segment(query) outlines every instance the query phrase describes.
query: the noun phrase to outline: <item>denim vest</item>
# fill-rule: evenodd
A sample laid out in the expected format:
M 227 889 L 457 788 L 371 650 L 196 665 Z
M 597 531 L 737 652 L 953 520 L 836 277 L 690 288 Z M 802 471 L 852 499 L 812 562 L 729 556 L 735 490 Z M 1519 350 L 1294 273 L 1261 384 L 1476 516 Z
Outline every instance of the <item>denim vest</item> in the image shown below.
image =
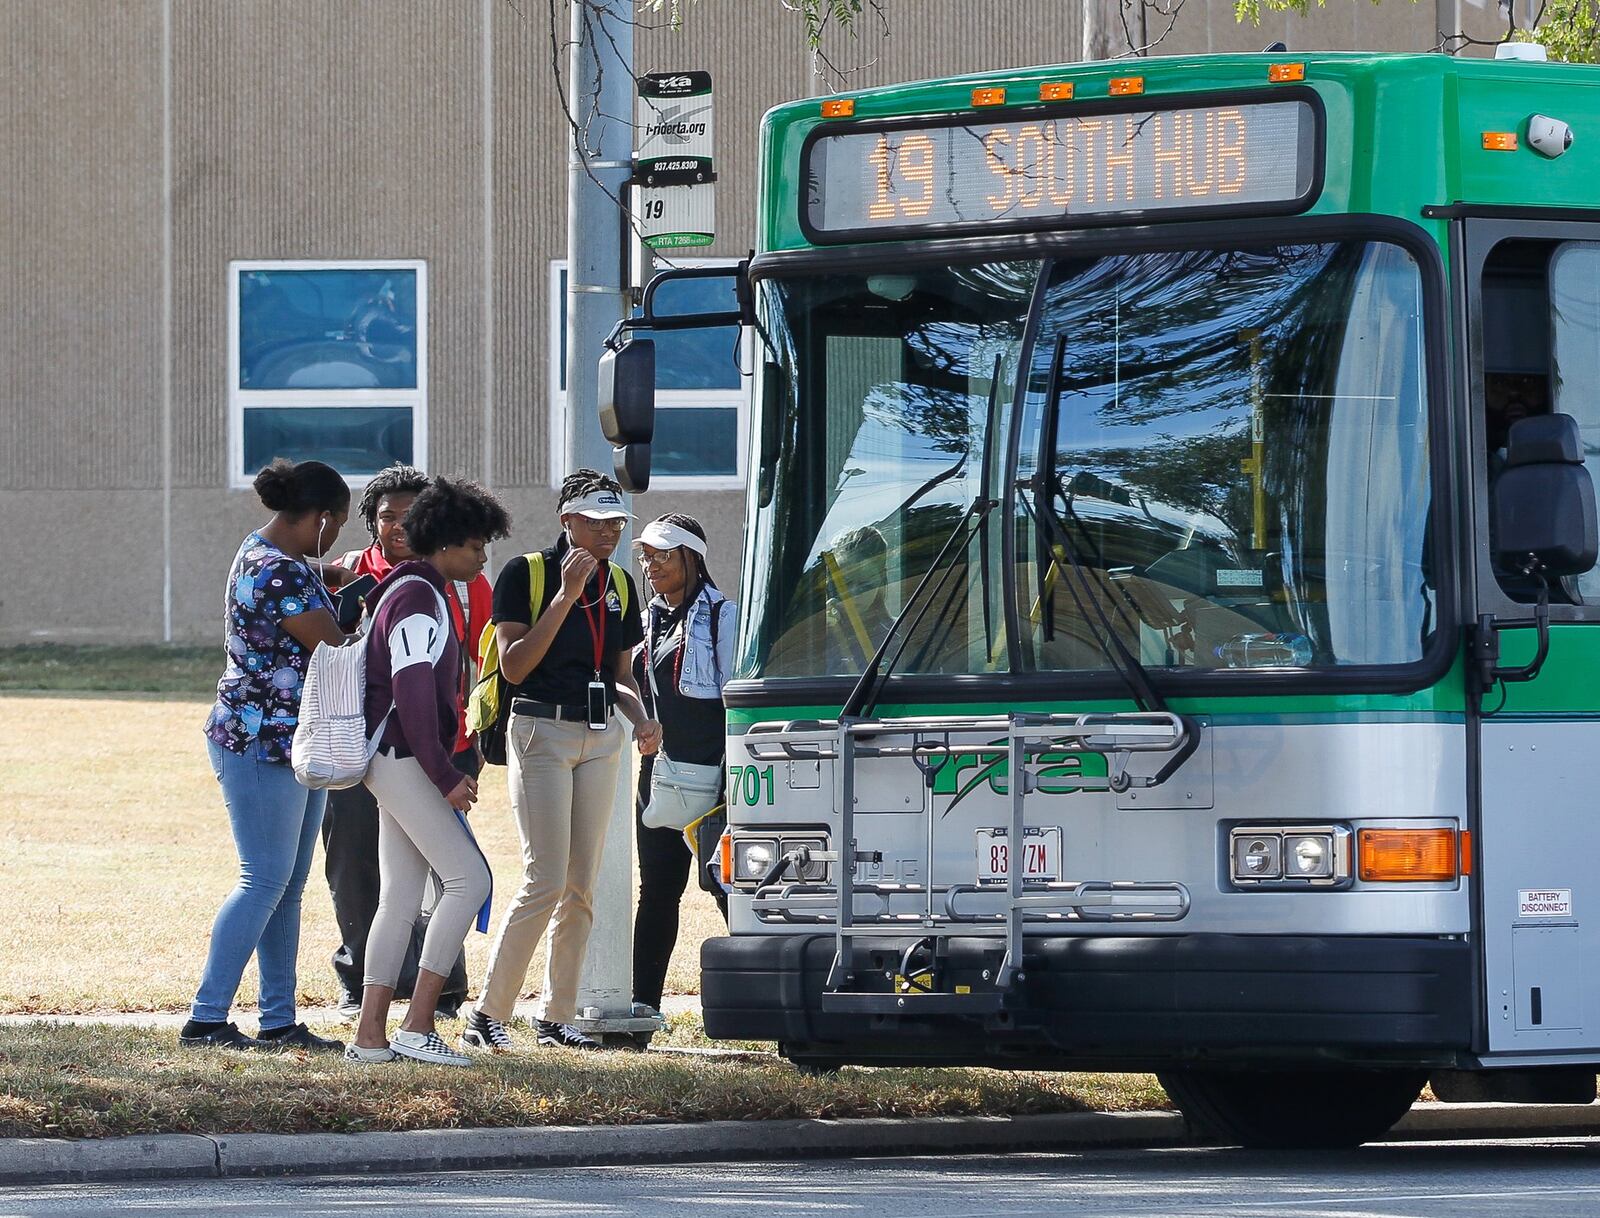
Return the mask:
M 690 605 L 685 620 L 685 644 L 678 691 L 688 697 L 720 699 L 722 688 L 731 676 L 736 628 L 736 605 L 715 589 L 705 585 Z M 720 615 L 715 651 L 712 644 L 711 619 L 713 613 Z M 652 607 L 666 603 L 657 598 Z

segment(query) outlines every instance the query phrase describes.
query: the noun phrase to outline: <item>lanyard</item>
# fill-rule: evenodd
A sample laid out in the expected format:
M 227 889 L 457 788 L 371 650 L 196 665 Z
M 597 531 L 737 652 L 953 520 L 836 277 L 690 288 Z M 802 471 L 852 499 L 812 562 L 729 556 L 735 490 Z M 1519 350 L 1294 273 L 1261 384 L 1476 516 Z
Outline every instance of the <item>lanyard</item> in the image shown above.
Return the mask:
M 596 680 L 602 679 L 602 663 L 604 652 L 604 642 L 607 613 L 606 601 L 609 564 L 602 566 L 597 576 L 597 594 L 593 602 L 580 602 L 588 622 L 594 646 L 594 671 Z M 598 615 L 591 611 L 596 604 L 598 608 Z

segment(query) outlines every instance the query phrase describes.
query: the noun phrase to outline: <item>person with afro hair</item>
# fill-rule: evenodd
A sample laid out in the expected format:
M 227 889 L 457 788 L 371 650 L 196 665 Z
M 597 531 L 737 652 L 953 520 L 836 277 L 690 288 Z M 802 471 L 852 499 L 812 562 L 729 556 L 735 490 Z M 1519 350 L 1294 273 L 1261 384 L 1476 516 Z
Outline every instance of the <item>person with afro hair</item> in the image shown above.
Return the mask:
M 462 1067 L 471 1059 L 445 1046 L 436 1029 L 437 1008 L 452 962 L 459 957 L 466 932 L 490 896 L 491 875 L 464 817 L 477 798 L 477 782 L 453 764 L 467 651 L 452 626 L 445 598 L 450 584 L 479 578 L 487 559 L 486 544 L 509 533 L 509 515 L 487 491 L 473 483 L 439 477 L 416 495 L 402 522 L 413 557 L 396 565 L 370 593 L 365 706 L 366 731 L 379 742 L 364 783 L 378 803 L 379 902 L 366 943 L 362 1009 L 348 1059 L 369 1064 L 403 1058 Z M 441 892 L 419 951 L 412 1000 L 404 1021 L 391 1038 L 386 1022 L 431 871 Z
M 341 940 L 331 959 L 341 989 L 340 1013 L 353 1020 L 359 1013 L 364 982 L 366 941 L 379 902 L 378 807 L 370 792 L 362 785 L 329 792 L 322 832 L 325 872 Z M 369 546 L 341 555 L 336 566 L 353 579 L 367 574 L 380 581 L 397 565 L 414 557 L 403 522 L 419 493 L 430 485 L 430 477 L 417 467 L 396 463 L 378 472 L 365 486 L 356 508 L 372 540 Z M 456 638 L 463 651 L 463 694 L 452 761 L 458 770 L 475 778 L 482 764 L 477 748 L 465 725 L 465 701 L 482 659 L 477 647 L 491 615 L 492 588 L 482 573 L 469 581 L 453 581 L 446 586 L 445 596 Z M 464 954 L 453 963 L 439 1003 L 440 1015 L 453 1018 L 468 995 L 469 982 Z M 417 955 L 424 940 L 430 913 L 424 910 L 417 922 L 396 989 L 397 997 L 410 998 L 415 980 Z

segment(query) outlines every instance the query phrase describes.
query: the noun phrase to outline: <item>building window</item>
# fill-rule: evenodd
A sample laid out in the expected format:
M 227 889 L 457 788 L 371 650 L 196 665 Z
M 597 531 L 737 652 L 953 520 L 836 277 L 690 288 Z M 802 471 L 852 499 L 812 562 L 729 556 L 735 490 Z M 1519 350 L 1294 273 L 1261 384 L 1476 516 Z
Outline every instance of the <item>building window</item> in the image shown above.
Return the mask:
M 712 329 L 653 333 L 657 358 L 656 424 L 652 452 L 651 489 L 736 489 L 744 486 L 751 382 L 749 336 L 736 326 Z M 550 275 L 551 416 L 549 469 L 552 486 L 566 474 L 566 263 L 553 262 Z M 669 282 L 659 290 L 654 301 L 657 315 L 726 311 L 738 308 L 732 277 Z M 735 266 L 735 259 L 674 259 L 674 266 Z
M 230 485 L 248 488 L 257 470 L 275 458 L 323 460 L 358 485 L 394 461 L 427 467 L 427 411 L 426 265 L 420 261 L 272 262 L 239 261 L 229 264 Z

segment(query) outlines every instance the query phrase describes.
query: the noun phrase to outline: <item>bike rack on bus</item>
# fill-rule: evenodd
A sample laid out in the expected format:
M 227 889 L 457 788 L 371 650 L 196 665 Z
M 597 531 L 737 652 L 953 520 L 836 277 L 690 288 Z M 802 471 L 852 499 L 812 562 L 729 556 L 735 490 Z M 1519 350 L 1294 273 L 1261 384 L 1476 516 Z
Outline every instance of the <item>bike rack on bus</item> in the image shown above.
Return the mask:
M 925 883 L 856 883 L 857 864 L 882 860 L 873 852 L 858 851 L 855 835 L 856 765 L 861 758 L 908 757 L 926 780 L 952 757 L 995 754 L 1004 745 L 1008 760 L 1009 842 L 1022 843 L 1026 832 L 1026 796 L 1039 789 L 1038 776 L 1030 765 L 1046 754 L 1097 753 L 1107 757 L 1108 776 L 1079 778 L 1080 787 L 1118 792 L 1161 785 L 1194 753 L 1201 725 L 1183 716 L 1164 711 L 1072 714 L 1014 713 L 1005 716 L 903 718 L 755 725 L 746 737 L 747 750 L 755 761 L 833 760 L 835 806 L 840 817 L 836 850 L 798 860 L 785 855 L 756 887 L 752 909 L 761 921 L 835 926 L 836 950 L 822 999 L 824 1010 L 962 1012 L 999 1007 L 1012 984 L 1023 981 L 1024 928 L 1069 922 L 1176 921 L 1188 915 L 1189 891 L 1179 882 L 1097 881 L 1070 883 L 1024 881 L 1020 864 L 1008 867 L 1001 910 L 968 908 L 980 897 L 994 904 L 995 887 L 973 884 L 936 886 L 933 882 L 935 819 L 925 811 L 928 835 Z M 927 939 L 955 936 L 1004 939 L 1004 952 L 992 992 L 977 994 L 853 992 L 847 989 L 862 973 L 856 939 L 900 930 Z M 833 863 L 835 883 L 778 883 L 784 871 L 814 859 Z M 1155 775 L 1130 775 L 1127 767 L 1134 753 L 1170 755 Z M 893 897 L 923 895 L 922 910 L 893 909 Z M 875 904 L 864 911 L 856 907 L 861 897 Z M 952 738 L 980 735 L 970 744 Z

